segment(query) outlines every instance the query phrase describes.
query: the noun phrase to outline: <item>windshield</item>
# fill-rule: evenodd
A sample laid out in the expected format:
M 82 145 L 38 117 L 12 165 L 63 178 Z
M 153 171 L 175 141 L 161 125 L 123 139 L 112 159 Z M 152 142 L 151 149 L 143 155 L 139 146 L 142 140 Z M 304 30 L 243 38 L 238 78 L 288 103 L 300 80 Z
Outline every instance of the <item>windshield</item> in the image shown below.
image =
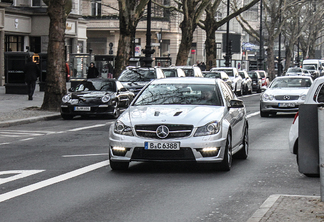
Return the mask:
M 221 73 L 215 72 L 210 72 L 208 73 L 204 73 L 204 77 L 209 78 L 221 78 Z
M 234 74 L 232 69 L 217 69 L 217 71 L 224 71 L 228 76 L 232 76 L 233 78 Z
M 185 73 L 186 77 L 194 77 L 194 70 L 192 69 L 183 69 L 183 70 Z
M 171 77 L 178 77 L 177 72 L 177 70 L 175 69 L 163 69 L 163 73 L 164 73 L 166 78 Z
M 154 70 L 146 69 L 128 69 L 130 70 L 125 70 L 123 71 L 118 79 L 119 81 L 124 82 L 139 82 L 143 81 L 145 82 L 150 81 L 157 78 L 156 74 Z
M 301 68 L 290 68 L 286 71 L 288 72 L 297 73 L 302 72 Z
M 248 72 L 248 75 L 252 78 L 258 78 L 257 73 L 255 72 Z
M 311 79 L 309 78 L 276 78 L 278 79 L 274 79 L 270 87 L 271 88 L 286 88 L 303 87 L 310 87 L 312 83 Z
M 151 84 L 143 91 L 137 99 L 134 104 L 135 106 L 146 105 L 158 105 L 177 104 L 206 105 L 210 105 L 219 106 L 222 104 L 221 97 L 215 87 L 215 85 L 189 84 Z
M 244 72 L 239 72 L 239 75 L 243 78 L 241 79 L 245 79 L 245 75 Z
M 77 86 L 75 89 L 76 92 L 87 91 L 111 91 L 115 92 L 116 91 L 116 87 L 114 82 L 110 81 L 104 82 L 99 81 L 95 81 L 91 82 L 92 81 L 85 81 L 87 82 L 83 82 L 78 85 Z
M 316 69 L 314 65 L 304 65 L 303 68 L 307 70 L 315 70 Z

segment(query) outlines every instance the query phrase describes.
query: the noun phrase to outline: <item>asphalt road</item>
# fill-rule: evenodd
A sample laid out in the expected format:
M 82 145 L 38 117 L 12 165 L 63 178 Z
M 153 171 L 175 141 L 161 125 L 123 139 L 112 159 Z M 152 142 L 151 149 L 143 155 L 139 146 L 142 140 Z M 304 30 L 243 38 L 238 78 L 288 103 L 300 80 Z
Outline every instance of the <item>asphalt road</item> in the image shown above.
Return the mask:
M 285 114 L 262 119 L 259 114 L 259 93 L 242 97 L 247 107 L 249 118 L 250 152 L 247 160 L 234 160 L 231 172 L 221 172 L 201 165 L 132 163 L 127 172 L 114 172 L 110 170 L 107 159 L 107 144 L 108 126 L 114 121 L 103 119 L 76 119 L 71 121 L 57 120 L 45 121 L 0 129 L 0 221 L 18 222 L 57 221 L 130 221 L 134 222 L 159 221 L 246 221 L 271 194 L 320 195 L 320 178 L 308 178 L 298 172 L 295 157 L 288 151 L 288 131 L 294 116 L 293 114 Z

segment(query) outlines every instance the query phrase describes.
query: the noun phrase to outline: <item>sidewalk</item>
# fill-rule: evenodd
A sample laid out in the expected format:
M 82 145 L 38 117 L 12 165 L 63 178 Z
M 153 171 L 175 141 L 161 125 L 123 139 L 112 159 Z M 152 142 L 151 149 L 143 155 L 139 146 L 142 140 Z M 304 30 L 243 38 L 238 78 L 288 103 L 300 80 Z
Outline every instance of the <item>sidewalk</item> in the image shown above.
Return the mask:
M 59 112 L 42 111 L 40 108 L 43 102 L 44 92 L 40 92 L 38 84 L 37 83 L 33 99 L 34 100 L 28 100 L 28 95 L 16 94 L 5 94 L 5 86 L 0 86 L 0 127 L 6 127 L 21 124 L 27 123 L 34 122 L 41 120 L 56 118 L 61 117 Z
M 301 196 L 281 195 L 277 194 L 275 195 L 271 195 L 249 219 L 247 222 L 264 222 L 266 221 L 271 222 L 275 221 L 280 222 L 288 221 L 299 222 L 324 222 L 324 202 L 320 202 L 320 197 L 316 196 Z M 32 101 L 28 100 L 28 95 L 10 94 L 5 94 L 5 87 L 0 85 L 0 130 L 5 127 L 45 120 L 61 118 L 59 112 L 42 111 L 40 108 L 43 102 L 44 92 L 40 92 L 37 84 L 37 86 Z

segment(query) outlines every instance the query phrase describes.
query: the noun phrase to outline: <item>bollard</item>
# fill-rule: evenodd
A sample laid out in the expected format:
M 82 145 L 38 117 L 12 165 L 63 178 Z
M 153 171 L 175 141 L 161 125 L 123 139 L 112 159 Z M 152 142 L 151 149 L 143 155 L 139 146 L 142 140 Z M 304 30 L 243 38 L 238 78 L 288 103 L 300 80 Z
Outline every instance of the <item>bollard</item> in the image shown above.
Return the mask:
M 320 182 L 321 190 L 320 188 L 321 196 L 321 200 L 323 203 L 324 199 L 324 123 L 324 107 L 319 107 L 318 110 L 318 124 L 319 142 L 319 156 L 320 174 Z

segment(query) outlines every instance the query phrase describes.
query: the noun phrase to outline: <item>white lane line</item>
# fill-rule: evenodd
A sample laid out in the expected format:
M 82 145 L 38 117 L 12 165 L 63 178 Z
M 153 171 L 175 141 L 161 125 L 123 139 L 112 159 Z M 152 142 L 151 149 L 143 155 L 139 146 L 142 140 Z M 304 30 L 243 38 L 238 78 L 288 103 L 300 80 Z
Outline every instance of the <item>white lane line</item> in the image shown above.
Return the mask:
M 95 156 L 106 156 L 109 154 L 107 153 L 101 153 L 97 154 L 86 154 L 72 155 L 64 155 L 61 157 L 80 157 Z
M 252 113 L 247 115 L 247 118 L 249 118 L 260 114 L 260 111 L 256 111 L 258 112 Z
M 15 174 L 15 175 L 7 177 L 8 178 L 0 178 L 0 184 L 2 184 L 19 179 L 30 176 L 34 174 L 36 174 L 44 171 L 46 170 L 11 170 L 7 171 L 4 171 L 0 172 L 0 175 L 8 175 Z
M 69 130 L 68 131 L 72 132 L 79 131 L 83 130 L 88 129 L 99 127 L 105 126 L 107 124 L 99 124 L 91 126 L 77 128 Z
M 19 140 L 20 141 L 27 141 L 35 139 L 33 138 L 28 138 Z
M 61 175 L 33 184 L 14 190 L 0 195 L 0 203 L 13 198 L 20 196 L 24 194 L 29 193 L 48 186 L 67 180 L 97 169 L 104 167 L 109 165 L 108 159 L 104 161 L 100 162 L 81 168 Z

